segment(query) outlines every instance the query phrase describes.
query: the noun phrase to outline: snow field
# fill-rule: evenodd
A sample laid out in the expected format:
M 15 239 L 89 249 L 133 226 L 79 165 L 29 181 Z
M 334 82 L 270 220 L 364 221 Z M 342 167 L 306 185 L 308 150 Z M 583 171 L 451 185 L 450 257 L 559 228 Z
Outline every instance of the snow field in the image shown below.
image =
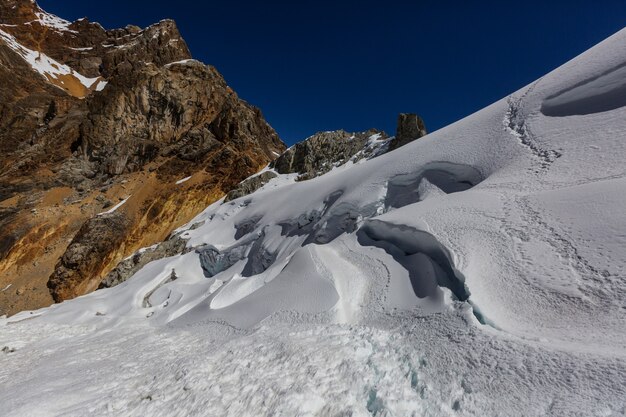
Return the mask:
M 617 97 L 622 92 L 621 69 L 626 63 L 626 34 L 625 30 L 519 91 L 466 118 L 395 151 L 357 164 L 346 164 L 310 181 L 294 182 L 294 175 L 275 178 L 255 193 L 227 203 L 218 201 L 176 232 L 187 241 L 187 253 L 151 262 L 123 284 L 34 312 L 25 312 L 0 321 L 0 345 L 16 351 L 0 354 L 0 415 L 157 415 L 594 416 L 626 415 L 626 260 L 626 172 L 622 166 L 626 148 L 626 107 L 597 108 L 598 97 Z

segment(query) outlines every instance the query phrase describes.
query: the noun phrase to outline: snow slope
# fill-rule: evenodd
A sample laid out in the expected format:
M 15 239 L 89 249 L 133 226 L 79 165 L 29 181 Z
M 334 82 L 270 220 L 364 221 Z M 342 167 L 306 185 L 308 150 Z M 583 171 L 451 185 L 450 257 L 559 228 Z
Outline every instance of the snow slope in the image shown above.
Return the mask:
M 4 31 L 0 30 L 0 38 L 8 46 L 25 60 L 31 67 L 34 70 L 44 77 L 50 83 L 58 87 L 81 97 L 85 96 L 89 90 L 94 89 L 99 92 L 105 87 L 107 83 L 102 77 L 88 78 L 73 70 L 72 68 L 53 59 L 41 52 L 31 50 L 22 45 L 10 34 Z M 61 25 L 63 21 L 51 15 L 40 13 L 42 24 L 51 25 L 56 28 L 66 27 Z M 77 84 L 82 87 L 76 91 L 73 85 Z
M 152 262 L 123 284 L 45 309 L 22 313 L 0 321 L 0 395 L 0 415 L 158 415 L 551 416 L 617 416 L 626 414 L 626 172 L 626 131 L 622 68 L 626 65 L 626 33 L 625 29 L 555 71 L 477 113 L 395 151 L 370 160 L 343 166 L 311 181 L 294 182 L 293 176 L 279 176 L 251 195 L 227 203 L 217 202 L 177 232 L 187 240 L 187 253 Z
M 37 18 L 34 22 L 28 22 L 31 24 L 36 22 L 44 26 L 47 26 L 56 30 L 63 32 L 69 32 L 78 33 L 70 28 L 71 22 L 49 13 L 42 10 L 37 10 L 35 14 Z

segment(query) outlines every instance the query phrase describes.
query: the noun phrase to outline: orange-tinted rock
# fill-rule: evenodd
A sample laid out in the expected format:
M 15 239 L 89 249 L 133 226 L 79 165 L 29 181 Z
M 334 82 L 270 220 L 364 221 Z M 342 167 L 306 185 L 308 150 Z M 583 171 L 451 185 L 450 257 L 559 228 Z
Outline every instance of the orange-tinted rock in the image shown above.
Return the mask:
M 31 0 L 7 0 L 0 3 L 0 28 L 26 48 L 40 52 L 86 77 L 100 77 L 108 83 L 100 92 L 94 88 L 78 91 L 71 78 L 52 80 L 33 70 L 23 57 L 0 38 L 0 227 L 0 289 L 12 284 L 12 290 L 0 292 L 0 315 L 38 307 L 66 299 L 94 290 L 103 278 L 117 263 L 136 250 L 165 239 L 172 231 L 264 166 L 286 148 L 259 111 L 238 98 L 215 68 L 190 60 L 191 55 L 173 20 L 165 20 L 142 30 L 132 25 L 122 29 L 107 30 L 85 19 L 55 27 L 42 18 L 43 11 Z M 96 216 L 122 199 L 128 199 L 113 215 Z M 190 180 L 179 185 L 175 181 L 189 176 Z M 124 221 L 106 223 L 117 216 Z

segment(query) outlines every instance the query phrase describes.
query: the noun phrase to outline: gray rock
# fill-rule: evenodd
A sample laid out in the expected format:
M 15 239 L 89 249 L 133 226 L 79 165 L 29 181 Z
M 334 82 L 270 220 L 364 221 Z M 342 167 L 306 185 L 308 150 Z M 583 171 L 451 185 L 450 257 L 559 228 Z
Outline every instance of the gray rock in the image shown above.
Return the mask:
M 113 287 L 125 281 L 133 275 L 149 262 L 185 252 L 186 241 L 179 236 L 175 236 L 165 241 L 160 243 L 154 247 L 148 248 L 134 254 L 130 257 L 120 262 L 101 282 L 98 288 L 108 288 Z M 173 279 L 177 278 L 173 271 Z
M 267 171 L 253 177 L 247 179 L 240 183 L 235 189 L 230 191 L 226 196 L 224 202 L 227 202 L 250 194 L 257 190 L 269 182 L 273 178 L 277 177 L 277 174 L 271 171 Z
M 298 180 L 310 179 L 324 174 L 334 167 L 345 163 L 352 159 L 356 160 L 373 155 L 375 148 L 367 146 L 372 136 L 378 134 L 381 139 L 386 139 L 387 135 L 374 129 L 368 131 L 351 133 L 342 130 L 318 133 L 295 145 L 290 148 L 269 165 L 281 174 L 294 173 L 300 173 Z

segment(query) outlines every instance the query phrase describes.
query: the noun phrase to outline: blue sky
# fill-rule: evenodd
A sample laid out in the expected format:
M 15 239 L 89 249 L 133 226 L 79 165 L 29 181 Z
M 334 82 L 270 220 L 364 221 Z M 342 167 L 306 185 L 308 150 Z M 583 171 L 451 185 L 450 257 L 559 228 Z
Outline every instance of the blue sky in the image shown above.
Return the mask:
M 38 0 L 39 4 L 48 11 L 70 20 L 86 16 L 108 28 L 135 24 L 143 27 L 164 18 L 175 19 L 195 58 L 216 67 L 242 98 L 259 107 L 284 141 L 291 144 L 321 130 L 364 130 L 374 126 L 393 134 L 398 112 L 415 112 L 422 115 L 429 130 L 433 131 L 474 112 L 532 81 L 621 29 L 626 23 L 626 1 L 483 1 L 479 2 L 465 1 L 269 1 L 261 2 L 222 0 L 218 2 L 194 0 L 109 0 L 101 2 L 78 0 Z

